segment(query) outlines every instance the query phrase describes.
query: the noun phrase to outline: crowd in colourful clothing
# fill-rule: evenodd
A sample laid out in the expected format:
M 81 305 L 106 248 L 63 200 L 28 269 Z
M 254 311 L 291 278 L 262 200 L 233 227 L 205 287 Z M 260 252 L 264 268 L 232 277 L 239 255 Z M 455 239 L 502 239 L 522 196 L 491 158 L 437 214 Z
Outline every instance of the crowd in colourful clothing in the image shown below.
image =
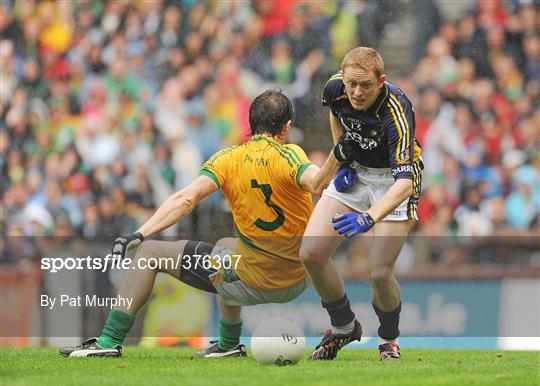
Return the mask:
M 413 76 L 408 85 L 417 95 L 416 107 L 417 135 L 424 148 L 426 187 L 421 205 L 420 224 L 426 234 L 455 234 L 465 236 L 510 235 L 518 233 L 537 235 L 540 225 L 540 41 L 539 36 L 540 14 L 533 4 L 509 8 L 513 4 L 500 1 L 479 1 L 473 12 L 468 12 L 456 22 L 443 22 L 437 34 L 428 41 L 425 54 L 419 61 Z
M 390 1 L 359 1 L 355 2 L 256 0 L 249 2 L 235 2 L 91 0 L 63 1 L 5 0 L 0 6 L 0 157 L 3 235 L 67 235 L 113 239 L 113 235 L 133 231 L 172 191 L 182 188 L 198 174 L 203 161 L 219 149 L 248 139 L 247 111 L 252 98 L 266 88 L 278 86 L 294 99 L 297 110 L 297 125 L 310 149 L 310 130 L 328 130 L 324 123 L 305 128 L 305 118 L 322 109 L 318 100 L 325 78 L 338 68 L 339 60 L 348 49 L 363 44 L 377 47 L 394 4 Z M 416 113 L 416 134 L 424 149 L 425 175 L 417 234 L 476 236 L 538 230 L 540 209 L 540 97 L 540 14 L 537 3 L 480 1 L 458 19 L 433 25 L 412 73 L 390 78 L 412 98 Z M 319 144 L 327 152 L 330 144 Z

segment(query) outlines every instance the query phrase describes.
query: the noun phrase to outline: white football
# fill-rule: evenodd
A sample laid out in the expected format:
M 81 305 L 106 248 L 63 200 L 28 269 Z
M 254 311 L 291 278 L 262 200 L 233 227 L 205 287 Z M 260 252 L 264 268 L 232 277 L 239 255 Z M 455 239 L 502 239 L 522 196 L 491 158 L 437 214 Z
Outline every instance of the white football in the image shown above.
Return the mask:
M 255 359 L 262 364 L 288 365 L 295 364 L 300 361 L 304 354 L 306 342 L 303 332 L 299 326 L 293 321 L 289 319 L 280 317 L 267 320 L 259 325 L 254 332 L 251 341 L 251 350 Z

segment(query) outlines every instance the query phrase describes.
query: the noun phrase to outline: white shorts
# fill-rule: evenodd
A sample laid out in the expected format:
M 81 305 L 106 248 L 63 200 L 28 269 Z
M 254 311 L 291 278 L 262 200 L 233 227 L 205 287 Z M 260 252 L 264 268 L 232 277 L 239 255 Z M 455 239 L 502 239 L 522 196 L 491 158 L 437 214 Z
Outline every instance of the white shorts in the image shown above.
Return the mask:
M 213 284 L 217 292 L 221 296 L 225 303 L 231 306 L 246 306 L 271 303 L 286 303 L 295 299 L 302 294 L 309 284 L 307 278 L 289 287 L 270 291 L 255 288 L 244 282 L 237 276 L 232 266 L 229 270 L 222 267 L 214 272 L 209 272 L 209 279 Z M 213 256 L 233 256 L 235 252 L 223 247 L 215 246 L 211 254 Z
M 283 289 L 272 291 L 266 291 L 252 287 L 240 279 L 232 282 L 222 282 L 214 285 L 218 293 L 223 299 L 226 304 L 233 306 L 246 306 L 271 303 L 286 303 L 295 299 L 304 292 L 308 285 L 308 280 L 305 279 L 294 285 Z
M 323 191 L 322 195 L 332 197 L 356 211 L 361 212 L 366 211 L 379 201 L 382 197 L 394 183 L 394 179 L 390 168 L 368 168 L 357 164 L 353 166 L 357 172 L 357 179 L 353 188 L 347 192 L 341 193 L 336 190 L 333 179 L 328 188 Z M 383 221 L 402 221 L 410 219 L 417 219 L 416 212 L 417 200 L 412 200 L 407 198 L 391 213 L 384 218 Z

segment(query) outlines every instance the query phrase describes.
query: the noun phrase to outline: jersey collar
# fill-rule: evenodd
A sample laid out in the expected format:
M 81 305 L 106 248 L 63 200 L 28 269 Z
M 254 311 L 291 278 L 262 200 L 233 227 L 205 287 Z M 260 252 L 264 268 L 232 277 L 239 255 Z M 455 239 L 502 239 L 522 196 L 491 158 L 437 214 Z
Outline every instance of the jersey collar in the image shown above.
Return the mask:
M 265 140 L 273 142 L 277 144 L 279 144 L 278 142 L 269 135 L 265 134 L 256 134 L 251 137 L 250 142 L 257 142 L 263 140 Z

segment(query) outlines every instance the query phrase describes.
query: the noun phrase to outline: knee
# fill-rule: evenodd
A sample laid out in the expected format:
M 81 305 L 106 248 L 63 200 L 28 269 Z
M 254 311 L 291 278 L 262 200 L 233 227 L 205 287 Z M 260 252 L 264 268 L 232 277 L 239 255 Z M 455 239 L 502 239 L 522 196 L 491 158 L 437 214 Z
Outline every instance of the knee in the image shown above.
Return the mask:
M 315 248 L 315 246 L 306 245 L 302 244 L 300 251 L 300 258 L 303 265 L 308 268 L 316 268 L 314 269 L 325 267 L 329 257 L 325 253 L 321 252 L 320 248 Z
M 153 240 L 147 240 L 140 244 L 134 256 L 133 261 L 145 260 L 148 261 L 157 257 L 159 248 L 159 241 Z
M 160 242 L 155 240 L 146 240 L 139 245 L 136 252 L 136 255 L 147 257 L 151 257 L 156 255 L 159 245 Z
M 378 266 L 368 270 L 368 278 L 370 282 L 373 286 L 384 284 L 391 280 L 393 276 L 393 271 L 392 267 L 382 266 Z

